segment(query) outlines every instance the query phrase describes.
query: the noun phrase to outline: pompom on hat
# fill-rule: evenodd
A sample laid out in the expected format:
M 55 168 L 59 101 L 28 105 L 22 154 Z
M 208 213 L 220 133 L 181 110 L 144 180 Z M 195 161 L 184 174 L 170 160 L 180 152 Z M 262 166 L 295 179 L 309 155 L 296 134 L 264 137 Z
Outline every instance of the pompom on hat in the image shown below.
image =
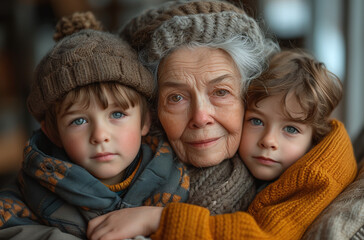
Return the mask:
M 144 61 L 151 62 L 161 59 L 171 50 L 189 42 L 197 42 L 207 44 L 211 42 L 218 43 L 236 36 L 242 36 L 248 40 L 265 48 L 265 40 L 260 28 L 254 19 L 250 17 L 240 8 L 228 2 L 215 0 L 185 1 L 180 0 L 167 3 L 156 9 L 150 9 L 129 21 L 119 32 L 120 36 L 130 43 L 134 49 L 139 51 L 144 50 L 146 55 Z
M 76 13 L 69 17 L 62 18 L 57 26 L 57 31 L 54 37 L 56 40 L 60 39 L 45 57 L 41 61 L 36 68 L 35 75 L 27 102 L 28 108 L 31 114 L 39 121 L 43 120 L 44 114 L 52 103 L 56 102 L 73 89 L 93 83 L 112 82 L 116 82 L 129 87 L 135 90 L 148 98 L 152 97 L 154 84 L 152 75 L 138 60 L 136 52 L 124 41 L 117 36 L 110 33 L 92 29 L 101 29 L 100 25 L 94 18 L 93 14 L 89 13 Z

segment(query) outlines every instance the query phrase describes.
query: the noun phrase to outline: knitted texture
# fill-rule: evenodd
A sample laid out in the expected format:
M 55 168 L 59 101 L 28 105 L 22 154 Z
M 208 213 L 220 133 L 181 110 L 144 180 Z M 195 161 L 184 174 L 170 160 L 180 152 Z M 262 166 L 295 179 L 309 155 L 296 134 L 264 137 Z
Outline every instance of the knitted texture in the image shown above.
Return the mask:
M 76 28 L 77 32 L 65 37 L 59 41 L 41 61 L 37 67 L 34 80 L 32 84 L 27 104 L 30 112 L 38 121 L 42 120 L 45 112 L 51 104 L 59 100 L 67 93 L 75 88 L 84 86 L 92 83 L 113 82 L 117 82 L 134 89 L 149 98 L 152 94 L 154 85 L 151 73 L 140 64 L 134 50 L 124 41 L 112 34 L 104 32 L 88 29 L 80 30 Z
M 313 223 L 303 236 L 302 240 L 323 240 L 321 239 L 334 240 L 351 239 L 355 240 L 364 239 L 364 194 L 363 196 L 364 188 L 364 167 L 361 167 L 358 175 L 354 182 L 349 185 L 320 215 Z
M 323 140 L 282 174 L 280 178 L 266 187 L 254 199 L 247 212 L 239 212 L 214 216 L 210 216 L 209 211 L 201 207 L 184 203 L 176 204 L 170 204 L 163 212 L 159 228 L 156 233 L 152 235 L 152 239 L 273 239 L 300 239 L 307 228 L 313 221 L 339 194 L 342 190 L 355 179 L 357 168 L 350 139 L 342 123 L 335 120 L 332 123 L 333 129 Z
M 256 191 L 254 179 L 245 166 L 240 158 L 236 155 L 232 159 L 226 160 L 218 165 L 206 168 L 201 168 L 189 167 L 190 183 L 190 193 L 187 203 L 193 204 L 208 208 L 210 211 L 211 215 L 215 215 L 227 213 L 230 213 L 241 210 L 246 210 L 253 199 L 255 195 Z
M 56 31 L 53 37 L 54 41 L 58 41 L 66 36 L 70 35 L 81 30 L 85 29 L 102 30 L 103 28 L 101 22 L 98 21 L 92 13 L 93 12 L 86 12 L 84 13 L 76 12 L 70 16 L 66 17 L 62 17 L 58 22 L 56 26 Z
M 126 39 L 135 49 L 139 50 L 144 49 L 145 51 L 143 60 L 147 62 L 153 62 L 163 57 L 171 50 L 183 44 L 187 44 L 191 42 L 197 42 L 205 44 L 213 42 L 218 43 L 236 36 L 241 36 L 254 43 L 262 46 L 261 49 L 265 48 L 264 44 L 264 39 L 260 32 L 260 29 L 255 20 L 244 13 L 244 11 L 230 3 L 222 1 L 193 1 L 189 2 L 181 1 L 176 1 L 164 5 L 160 8 L 148 10 L 132 20 L 121 29 L 120 35 Z

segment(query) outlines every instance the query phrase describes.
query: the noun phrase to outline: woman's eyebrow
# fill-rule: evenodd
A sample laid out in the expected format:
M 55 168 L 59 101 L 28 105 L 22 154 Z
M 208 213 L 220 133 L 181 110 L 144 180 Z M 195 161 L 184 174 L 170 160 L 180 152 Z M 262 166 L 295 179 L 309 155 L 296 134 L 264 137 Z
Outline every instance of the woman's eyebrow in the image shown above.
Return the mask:
M 224 81 L 229 78 L 231 78 L 231 75 L 229 74 L 226 74 L 219 76 L 215 78 L 210 81 L 209 80 L 209 84 L 216 84 Z

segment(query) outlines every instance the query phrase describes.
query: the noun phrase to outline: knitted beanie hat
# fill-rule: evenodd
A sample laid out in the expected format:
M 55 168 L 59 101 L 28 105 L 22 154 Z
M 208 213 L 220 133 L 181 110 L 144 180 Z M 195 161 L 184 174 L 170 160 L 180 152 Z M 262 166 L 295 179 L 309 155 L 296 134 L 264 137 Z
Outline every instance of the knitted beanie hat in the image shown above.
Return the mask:
M 145 67 L 140 64 L 136 53 L 126 42 L 121 40 L 118 36 L 108 33 L 96 30 L 85 28 L 98 28 L 97 24 L 89 24 L 94 21 L 94 17 L 91 13 L 83 14 L 78 13 L 77 17 L 74 15 L 69 18 L 63 18 L 58 25 L 58 31 L 53 38 L 60 40 L 41 61 L 37 67 L 27 103 L 30 113 L 39 121 L 43 120 L 45 112 L 51 104 L 57 101 L 70 91 L 78 87 L 81 87 L 93 83 L 112 82 L 116 82 L 132 88 L 150 99 L 152 95 L 154 85 L 152 75 Z
M 265 40 L 258 25 L 254 19 L 250 17 L 241 9 L 230 3 L 218 0 L 180 1 L 167 2 L 159 8 L 148 10 L 133 19 L 120 30 L 120 36 L 127 40 L 138 51 L 142 50 L 146 51 L 143 60 L 147 62 L 153 62 L 162 58 L 171 50 L 179 46 L 190 42 L 209 43 L 211 42 L 218 43 L 236 36 L 244 36 L 247 40 L 259 45 L 263 45 L 261 49 L 265 49 Z

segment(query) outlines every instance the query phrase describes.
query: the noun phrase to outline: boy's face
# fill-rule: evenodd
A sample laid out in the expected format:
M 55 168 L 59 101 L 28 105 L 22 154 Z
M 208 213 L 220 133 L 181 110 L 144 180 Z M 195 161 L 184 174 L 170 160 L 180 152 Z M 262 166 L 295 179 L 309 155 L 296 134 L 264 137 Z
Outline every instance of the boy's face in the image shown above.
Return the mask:
M 107 184 L 115 184 L 120 182 L 125 170 L 135 158 L 139 150 L 141 143 L 141 137 L 147 134 L 149 130 L 149 124 L 145 124 L 141 127 L 141 116 L 139 104 L 125 110 L 118 106 L 114 100 L 105 91 L 109 104 L 105 110 L 91 95 L 89 108 L 85 108 L 84 104 L 75 102 L 68 110 L 62 109 L 57 116 L 57 121 L 60 138 L 60 143 L 67 153 L 73 162 L 83 167 L 101 181 Z
M 281 101 L 282 95 L 267 97 L 260 101 L 257 106 L 254 105 L 247 108 L 245 115 L 242 137 L 239 150 L 239 153 L 244 162 L 254 176 L 259 179 L 269 181 L 277 178 L 289 167 L 307 152 L 311 148 L 313 131 L 311 126 L 297 122 L 287 118 L 284 114 Z M 304 118 L 305 116 L 302 109 L 298 103 L 295 97 L 288 95 L 286 107 L 288 112 L 294 117 Z

